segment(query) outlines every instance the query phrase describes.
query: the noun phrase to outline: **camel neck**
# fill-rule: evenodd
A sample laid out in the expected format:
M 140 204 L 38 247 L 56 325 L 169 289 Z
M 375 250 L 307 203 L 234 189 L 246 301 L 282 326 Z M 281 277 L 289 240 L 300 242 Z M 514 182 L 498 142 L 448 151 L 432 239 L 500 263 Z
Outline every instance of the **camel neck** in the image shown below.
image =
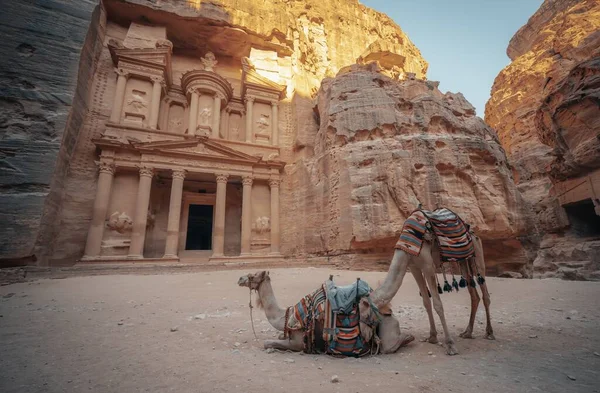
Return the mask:
M 277 302 L 271 283 L 270 278 L 266 278 L 261 284 L 258 289 L 258 293 L 266 315 L 268 319 L 270 314 L 271 315 L 280 311 L 280 308 Z
M 379 307 L 390 302 L 398 291 L 402 283 L 403 278 L 406 272 L 410 256 L 401 250 L 396 249 L 387 274 L 384 281 L 380 287 L 376 289 L 370 297 L 375 305 Z

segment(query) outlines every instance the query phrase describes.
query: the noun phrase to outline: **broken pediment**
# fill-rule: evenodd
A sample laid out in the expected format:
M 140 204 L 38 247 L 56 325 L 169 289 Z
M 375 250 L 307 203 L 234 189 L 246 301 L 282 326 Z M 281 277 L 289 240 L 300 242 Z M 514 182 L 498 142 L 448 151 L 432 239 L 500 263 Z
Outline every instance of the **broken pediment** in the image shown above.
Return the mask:
M 249 90 L 261 91 L 276 96 L 278 100 L 285 98 L 286 86 L 278 84 L 263 76 L 258 74 L 250 59 L 245 57 L 242 60 L 243 96 Z

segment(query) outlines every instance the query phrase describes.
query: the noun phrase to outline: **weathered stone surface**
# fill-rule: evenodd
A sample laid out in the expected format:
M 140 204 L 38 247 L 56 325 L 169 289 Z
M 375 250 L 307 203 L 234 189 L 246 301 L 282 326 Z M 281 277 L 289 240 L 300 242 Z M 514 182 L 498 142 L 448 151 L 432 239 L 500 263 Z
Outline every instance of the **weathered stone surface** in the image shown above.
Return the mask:
M 496 129 L 501 142 L 514 168 L 516 182 L 525 199 L 533 205 L 537 220 L 536 224 L 540 235 L 563 232 L 573 225 L 557 199 L 552 187 L 558 182 L 586 175 L 600 167 L 600 2 L 592 0 L 546 0 L 525 26 L 518 31 L 510 42 L 507 52 L 513 62 L 496 77 L 492 91 L 492 95 L 486 106 L 486 122 Z M 561 262 L 561 259 L 542 261 L 541 257 L 556 258 L 562 251 L 552 252 L 541 251 L 536 261 L 536 270 L 542 271 L 548 263 Z M 564 240 L 573 242 L 573 246 L 587 240 L 567 235 Z
M 474 109 L 461 94 L 440 93 L 436 83 L 417 80 L 395 81 L 373 70 L 373 66 L 354 66 L 352 71 L 323 81 L 315 110 L 319 123 L 313 156 L 287 166 L 289 198 L 285 204 L 290 207 L 285 236 L 297 239 L 292 252 L 335 256 L 342 265 L 355 263 L 367 265 L 387 261 L 405 219 L 421 202 L 425 208 L 450 207 L 472 225 L 485 242 L 488 265 L 494 270 L 518 269 L 528 262 L 527 251 L 517 239 L 531 229 L 527 208 L 515 186 L 505 155 L 494 132 L 474 113 Z M 292 225 L 292 222 L 304 222 L 304 226 Z M 368 259 L 363 259 L 361 253 L 368 253 Z M 497 266 L 510 261 L 511 266 Z
M 554 179 L 580 175 L 598 166 L 599 144 L 597 136 L 600 132 L 598 124 L 598 58 L 600 54 L 600 5 L 597 1 L 559 0 L 547 0 L 525 26 L 513 37 L 507 51 L 513 62 L 498 75 L 492 90 L 492 96 L 486 106 L 485 121 L 495 129 L 515 171 L 516 180 L 526 199 L 536 207 L 539 225 L 542 232 L 550 231 L 565 227 L 568 223 L 564 215 L 557 211 L 557 204 L 547 197 Z
M 39 1 L 2 2 L 0 17 L 0 108 L 0 223 L 0 258 L 18 258 L 33 255 L 36 242 L 46 243 L 42 248 L 52 246 L 47 242 L 50 231 L 46 224 L 55 220 L 62 190 L 61 185 L 85 109 L 88 82 L 93 71 L 92 67 L 96 29 L 89 27 L 97 24 L 101 17 L 97 2 L 92 0 L 73 2 L 61 0 Z

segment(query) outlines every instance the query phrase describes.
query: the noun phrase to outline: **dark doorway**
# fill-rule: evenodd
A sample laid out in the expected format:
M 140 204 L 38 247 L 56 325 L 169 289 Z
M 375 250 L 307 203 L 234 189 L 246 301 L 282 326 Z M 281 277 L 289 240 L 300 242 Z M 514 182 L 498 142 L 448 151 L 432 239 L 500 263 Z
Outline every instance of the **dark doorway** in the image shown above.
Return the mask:
M 593 237 L 600 236 L 600 216 L 596 215 L 594 208 L 594 205 L 591 199 L 586 200 L 563 206 L 566 212 L 570 223 L 570 227 L 569 232 L 579 237 Z
M 213 205 L 189 205 L 189 211 L 186 242 L 185 250 L 212 250 Z

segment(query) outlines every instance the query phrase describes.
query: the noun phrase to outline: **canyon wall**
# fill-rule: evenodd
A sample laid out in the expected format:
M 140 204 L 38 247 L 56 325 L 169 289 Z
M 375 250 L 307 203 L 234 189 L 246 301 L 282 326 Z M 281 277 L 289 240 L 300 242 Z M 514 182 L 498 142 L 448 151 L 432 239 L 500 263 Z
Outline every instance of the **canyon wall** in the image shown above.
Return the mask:
M 512 61 L 497 77 L 493 86 L 491 98 L 486 105 L 485 119 L 496 131 L 514 169 L 515 177 L 519 189 L 534 209 L 541 250 L 534 264 L 538 274 L 580 278 L 599 277 L 600 261 L 598 238 L 600 231 L 592 202 L 597 205 L 600 189 L 577 205 L 564 200 L 563 196 L 579 184 L 590 182 L 593 193 L 595 175 L 600 167 L 600 2 L 593 0 L 546 0 L 539 9 L 511 40 L 507 52 Z M 582 232 L 576 228 L 581 215 L 587 228 Z M 559 183 L 580 178 L 578 182 L 562 187 Z M 579 275 L 575 271 L 588 272 Z
M 83 119 L 86 115 L 90 81 L 93 77 L 98 49 L 98 36 L 102 35 L 102 13 L 95 0 L 73 2 L 61 0 L 39 0 L 33 1 L 2 2 L 0 17 L 0 118 L 0 224 L 0 264 L 32 263 L 40 256 L 35 244 L 51 245 L 53 227 L 59 211 L 64 180 Z

